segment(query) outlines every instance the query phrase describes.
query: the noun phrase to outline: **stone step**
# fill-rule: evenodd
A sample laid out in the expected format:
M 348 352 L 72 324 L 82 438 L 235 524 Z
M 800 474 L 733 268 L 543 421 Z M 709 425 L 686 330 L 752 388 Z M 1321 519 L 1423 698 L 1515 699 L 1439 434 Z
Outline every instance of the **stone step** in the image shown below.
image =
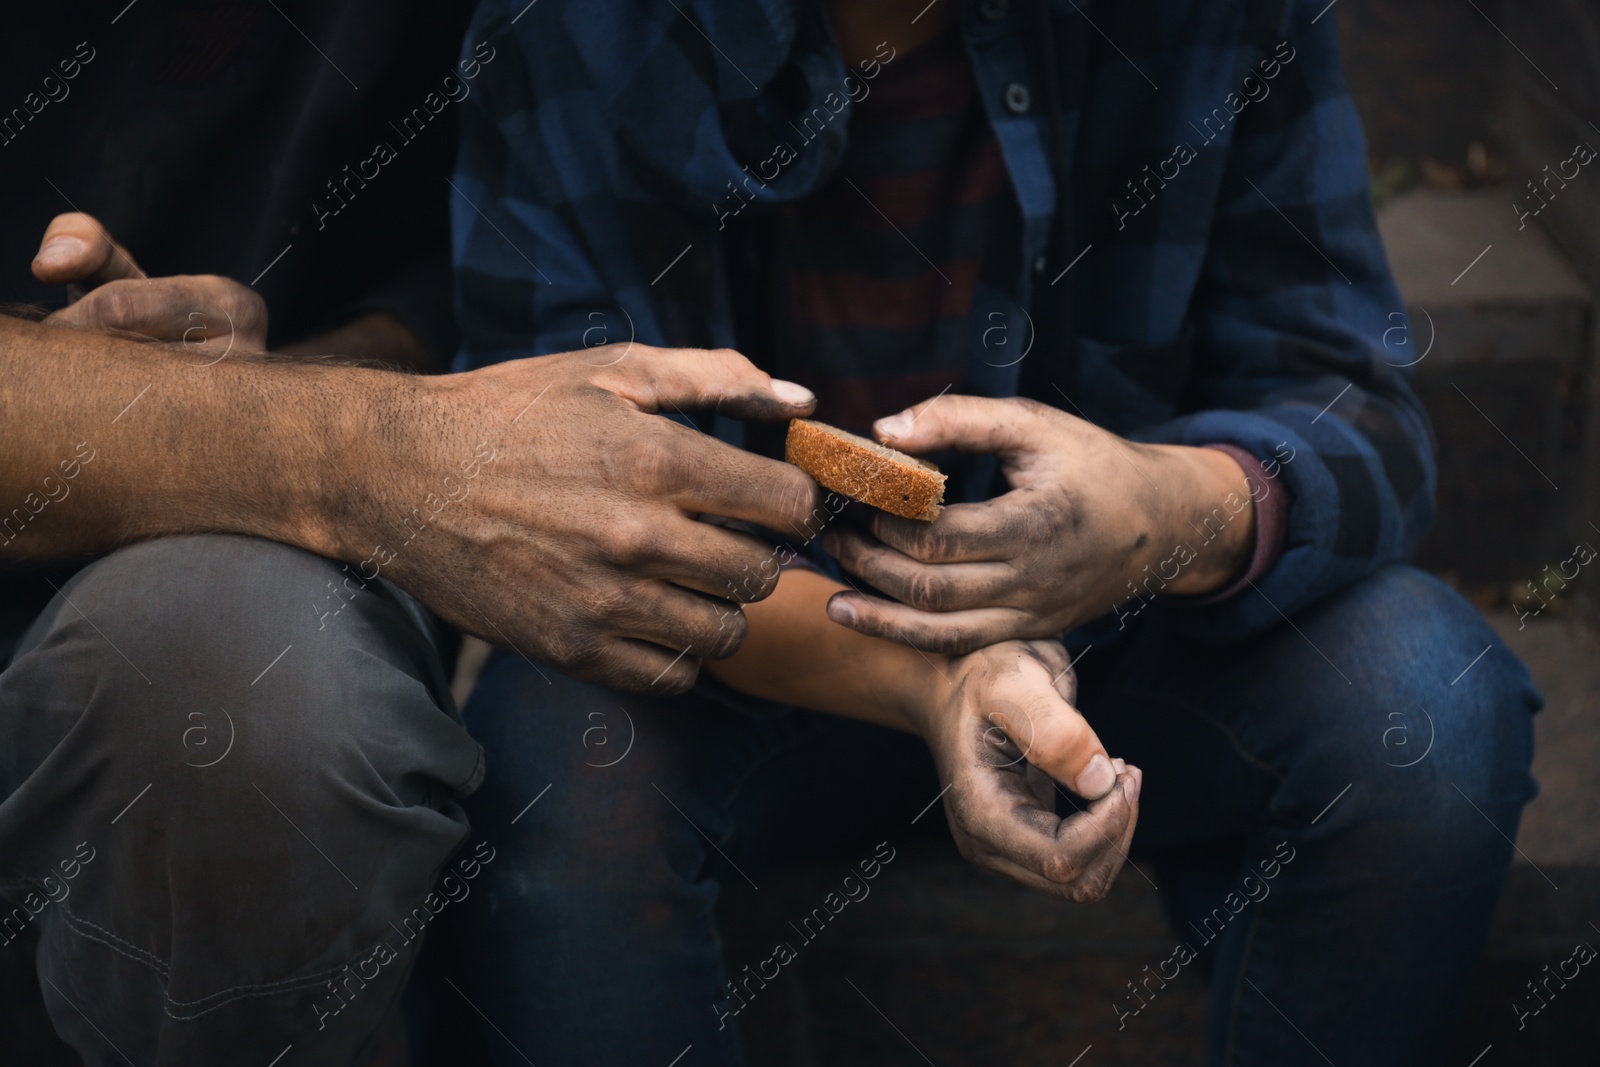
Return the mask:
M 1439 521 L 1418 555 L 1419 564 L 1469 586 L 1531 578 L 1544 567 L 1567 557 L 1583 526 L 1583 451 L 1585 435 L 1594 431 L 1584 396 L 1593 353 L 1594 293 L 1535 222 L 1522 226 L 1513 207 L 1518 198 L 1509 190 L 1462 192 L 1420 189 L 1393 199 L 1379 215 L 1380 227 L 1408 312 L 1409 332 L 1398 317 L 1385 342 L 1395 365 L 1414 363 L 1415 385 L 1434 422 L 1440 470 Z

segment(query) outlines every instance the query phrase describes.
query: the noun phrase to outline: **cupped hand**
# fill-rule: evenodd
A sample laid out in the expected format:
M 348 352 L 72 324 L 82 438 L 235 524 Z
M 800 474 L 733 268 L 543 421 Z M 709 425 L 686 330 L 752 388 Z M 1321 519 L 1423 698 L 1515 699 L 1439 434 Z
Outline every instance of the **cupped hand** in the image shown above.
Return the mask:
M 975 864 L 1052 895 L 1084 903 L 1103 899 L 1122 867 L 1136 826 L 1142 771 L 1110 758 L 1091 728 L 1072 705 L 1077 683 L 1064 648 L 1052 641 L 1012 641 L 949 660 L 945 676 L 934 680 L 906 714 L 929 745 L 945 790 L 942 795 L 949 824 L 962 855 Z M 1088 802 L 1065 819 L 1056 815 L 1057 782 Z
M 919 455 L 948 448 L 997 455 L 1011 491 L 982 503 L 949 505 L 932 524 L 878 513 L 870 537 L 840 528 L 826 532 L 822 542 L 845 569 L 893 598 L 894 602 L 847 590 L 829 604 L 829 617 L 860 632 L 947 654 L 961 654 L 1004 640 L 1056 637 L 1138 596 L 1202 594 L 1220 588 L 1247 565 L 1255 534 L 1248 484 L 1237 462 L 1215 449 L 1133 443 L 1059 409 L 1022 398 L 998 399 L 951 395 L 933 399 L 876 424 L 878 439 L 900 450 Z
M 92 216 L 75 212 L 57 216 L 48 227 L 32 265 L 33 274 L 42 282 L 68 285 L 72 303 L 47 317 L 46 322 L 102 332 L 119 332 L 159 341 L 181 342 L 197 356 L 211 362 L 234 350 L 259 352 L 266 348 L 268 319 L 266 303 L 254 290 L 232 279 L 214 275 L 184 275 L 150 278 Z
M 750 535 L 699 520 L 702 514 L 745 520 L 804 541 L 820 503 L 820 488 L 798 468 L 744 452 L 655 413 L 712 408 L 737 418 L 786 419 L 809 413 L 815 398 L 800 386 L 773 380 L 734 351 L 665 349 L 629 344 L 506 362 L 467 373 L 408 380 L 409 395 L 392 410 L 378 410 L 351 482 L 359 488 L 339 555 L 368 561 L 362 573 L 389 576 L 446 619 L 483 639 L 584 679 L 651 693 L 679 693 L 694 683 L 701 660 L 731 655 L 747 631 L 739 604 L 768 596 L 778 577 L 774 549 Z

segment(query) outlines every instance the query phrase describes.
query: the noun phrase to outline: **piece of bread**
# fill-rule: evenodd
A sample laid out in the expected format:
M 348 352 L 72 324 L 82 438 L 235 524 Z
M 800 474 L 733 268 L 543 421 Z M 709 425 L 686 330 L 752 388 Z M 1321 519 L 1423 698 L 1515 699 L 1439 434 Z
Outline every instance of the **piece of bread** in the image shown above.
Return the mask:
M 790 421 L 786 444 L 786 460 L 807 472 L 823 487 L 900 517 L 932 522 L 941 511 L 946 477 L 933 464 L 853 434 L 816 421 L 797 419 Z

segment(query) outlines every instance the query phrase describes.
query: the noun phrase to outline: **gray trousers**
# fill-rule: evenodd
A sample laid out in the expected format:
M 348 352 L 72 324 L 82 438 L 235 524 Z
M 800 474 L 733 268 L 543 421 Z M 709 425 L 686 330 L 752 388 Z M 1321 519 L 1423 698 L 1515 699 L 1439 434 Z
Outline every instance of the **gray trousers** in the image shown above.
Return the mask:
M 148 541 L 114 552 L 77 572 L 31 627 L 0 682 L 0 952 L 23 951 L 17 935 L 31 925 L 40 937 L 36 970 L 55 1029 L 89 1065 L 354 1064 L 369 1055 L 375 1034 L 400 997 L 429 921 L 454 899 L 433 889 L 449 862 L 445 885 L 465 886 L 493 850 L 452 860 L 469 831 L 459 803 L 483 777 L 483 750 L 465 731 L 449 693 L 431 618 L 412 599 L 382 579 L 365 583 L 337 563 L 269 541 L 209 534 Z

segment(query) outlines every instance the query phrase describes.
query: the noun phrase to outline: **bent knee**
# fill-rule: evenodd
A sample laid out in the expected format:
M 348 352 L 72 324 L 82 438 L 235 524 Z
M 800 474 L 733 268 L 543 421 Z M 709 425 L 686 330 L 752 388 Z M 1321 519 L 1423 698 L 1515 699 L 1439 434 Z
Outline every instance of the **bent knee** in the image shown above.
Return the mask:
M 277 542 L 232 535 L 198 535 L 155 539 L 126 547 L 84 568 L 63 591 L 49 621 L 53 629 L 86 628 L 105 639 L 85 649 L 114 685 L 112 672 L 119 661 L 147 684 L 220 697 L 258 684 L 269 666 L 298 668 L 276 658 L 293 644 L 314 661 L 370 637 L 370 628 L 361 626 L 378 609 L 378 586 L 364 582 L 347 566 Z
M 210 767 L 228 758 L 259 783 L 304 781 L 306 772 L 353 774 L 376 768 L 386 777 L 421 730 L 435 743 L 460 746 L 450 734 L 465 732 L 441 707 L 442 670 L 428 636 L 392 591 L 368 582 L 336 562 L 274 542 L 229 534 L 158 538 L 119 550 L 79 571 L 40 619 L 6 678 L 6 688 L 16 699 L 49 709 L 58 739 L 70 730 L 93 735 L 95 747 L 151 768 Z
M 1464 833 L 1491 832 L 1484 819 L 1513 834 L 1518 811 L 1537 791 L 1529 770 L 1533 748 L 1532 716 L 1543 704 L 1527 669 L 1473 606 L 1437 579 L 1410 567 L 1388 566 L 1309 615 L 1305 635 L 1339 661 L 1350 683 L 1337 700 L 1343 707 L 1335 722 L 1322 724 L 1313 745 L 1314 757 L 1339 787 L 1350 781 L 1365 786 L 1372 808 L 1395 820 L 1430 820 L 1439 835 L 1456 825 Z

